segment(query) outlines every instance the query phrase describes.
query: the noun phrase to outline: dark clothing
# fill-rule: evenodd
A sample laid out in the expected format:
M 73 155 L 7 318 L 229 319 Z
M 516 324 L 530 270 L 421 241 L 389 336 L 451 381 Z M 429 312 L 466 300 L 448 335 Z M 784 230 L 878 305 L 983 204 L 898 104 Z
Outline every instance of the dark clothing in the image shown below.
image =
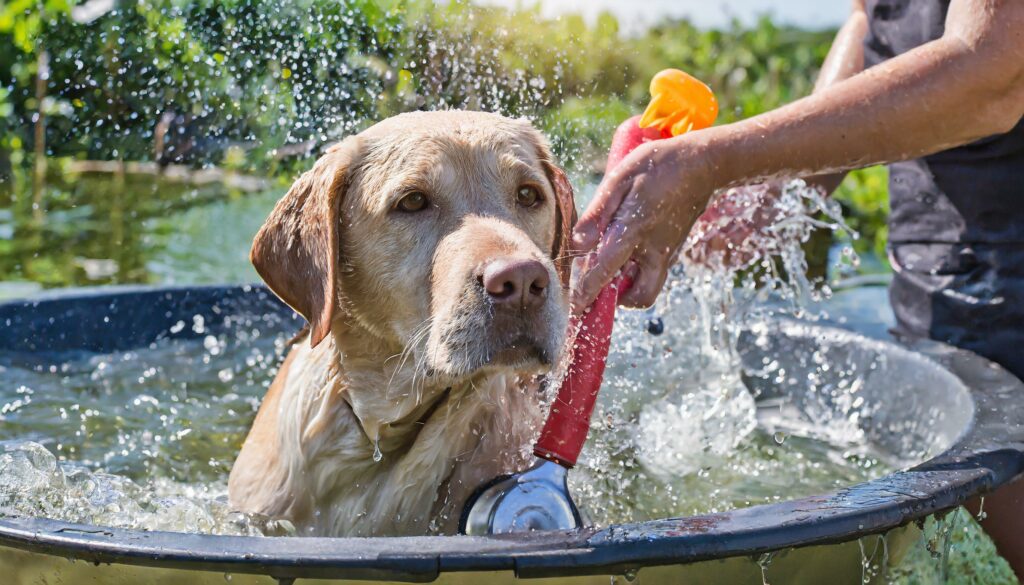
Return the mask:
M 895 273 L 890 293 L 899 332 L 929 337 L 956 345 L 993 359 L 1020 377 L 1024 377 L 1024 119 L 1012 131 L 922 158 L 890 165 L 890 257 Z M 868 0 L 869 32 L 865 42 L 866 65 L 871 66 L 942 36 L 950 0 Z
M 978 353 L 1000 364 L 1020 378 L 1024 379 L 1024 245 L 979 245 L 965 244 L 893 243 L 890 247 L 890 260 L 896 272 L 889 291 L 899 333 L 930 337 Z
M 925 242 L 1011 244 L 1024 244 L 1024 120 L 1008 133 L 995 136 L 919 159 L 890 165 L 890 189 L 891 213 L 889 238 L 892 243 Z M 867 2 L 870 26 L 865 45 L 866 65 L 873 65 L 942 37 L 949 0 L 875 0 Z

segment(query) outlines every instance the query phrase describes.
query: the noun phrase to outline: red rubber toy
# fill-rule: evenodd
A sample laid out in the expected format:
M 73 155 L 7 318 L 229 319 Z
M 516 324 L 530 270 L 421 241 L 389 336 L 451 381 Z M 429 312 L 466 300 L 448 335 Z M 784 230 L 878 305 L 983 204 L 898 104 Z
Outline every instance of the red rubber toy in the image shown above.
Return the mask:
M 572 349 L 571 363 L 534 450 L 535 455 L 569 468 L 575 465 L 588 435 L 590 419 L 602 381 L 609 349 L 615 310 L 619 296 L 631 287 L 632 281 L 623 274 L 600 291 L 594 303 L 581 318 L 577 336 Z M 710 126 L 717 116 L 718 106 L 711 89 L 695 78 L 679 70 L 669 69 L 656 74 L 650 85 L 652 100 L 643 114 L 629 118 L 618 127 L 613 137 L 606 166 L 606 173 L 610 172 L 633 150 L 646 142 L 669 138 L 693 130 Z

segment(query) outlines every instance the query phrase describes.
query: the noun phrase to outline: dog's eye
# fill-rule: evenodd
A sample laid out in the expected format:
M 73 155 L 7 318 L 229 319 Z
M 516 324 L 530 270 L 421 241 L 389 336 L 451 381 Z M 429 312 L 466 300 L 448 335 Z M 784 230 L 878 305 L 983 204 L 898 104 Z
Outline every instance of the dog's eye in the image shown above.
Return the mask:
M 517 203 L 522 206 L 528 208 L 536 206 L 541 199 L 539 192 L 535 187 L 529 186 L 521 186 L 517 192 Z
M 404 212 L 416 212 L 421 211 L 427 208 L 429 202 L 425 194 L 421 192 L 416 191 L 407 194 L 397 203 L 396 208 L 397 209 Z

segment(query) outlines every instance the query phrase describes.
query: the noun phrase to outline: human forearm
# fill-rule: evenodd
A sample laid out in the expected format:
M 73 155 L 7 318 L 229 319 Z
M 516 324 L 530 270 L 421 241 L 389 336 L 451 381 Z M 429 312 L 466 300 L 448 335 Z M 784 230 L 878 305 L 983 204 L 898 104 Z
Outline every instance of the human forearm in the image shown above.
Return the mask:
M 717 189 L 778 178 L 812 176 L 925 155 L 1011 129 L 1024 114 L 1024 3 L 1019 0 L 952 0 L 944 37 L 826 88 L 789 106 L 740 122 L 640 145 L 605 177 L 574 230 L 573 240 L 579 250 L 591 252 L 577 269 L 572 301 L 577 310 L 584 308 L 621 268 L 635 276 L 633 287 L 619 299 L 624 304 L 643 307 L 653 302 L 689 231 Z
M 838 171 L 929 154 L 1010 129 L 1024 113 L 1024 85 L 1021 72 L 1024 56 L 1019 32 L 1005 31 L 1003 42 L 988 42 L 951 34 L 777 110 L 730 125 L 709 129 L 682 139 L 703 141 L 718 186 L 728 186 L 779 176 L 803 176 Z M 1021 10 L 1008 7 L 1007 12 Z
M 864 45 L 869 26 L 867 14 L 862 0 L 855 0 L 850 16 L 837 33 L 815 83 L 814 92 L 818 93 L 863 71 L 865 66 Z M 806 182 L 821 189 L 827 194 L 831 194 L 844 180 L 846 171 L 805 177 Z

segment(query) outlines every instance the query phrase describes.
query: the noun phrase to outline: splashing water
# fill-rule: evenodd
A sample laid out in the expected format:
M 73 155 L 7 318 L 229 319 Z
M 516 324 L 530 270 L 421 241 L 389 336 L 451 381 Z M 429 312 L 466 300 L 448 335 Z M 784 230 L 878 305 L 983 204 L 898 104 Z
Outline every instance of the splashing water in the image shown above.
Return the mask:
M 774 553 L 764 553 L 758 557 L 757 562 L 761 573 L 762 585 L 770 585 L 768 580 L 767 573 L 773 559 Z
M 172 530 L 186 532 L 243 535 L 259 535 L 265 533 L 255 519 L 230 510 L 225 500 L 223 485 L 184 485 L 159 479 L 143 487 L 122 476 L 101 472 L 94 472 L 79 464 L 60 462 L 42 445 L 32 442 L 2 442 L 0 450 L 0 516 L 40 516 L 93 525 L 131 527 L 146 530 Z
M 665 373 L 655 386 L 661 395 L 649 396 L 635 416 L 624 403 L 618 415 L 631 419 L 637 458 L 648 473 L 666 480 L 683 477 L 724 462 L 757 427 L 757 410 L 754 399 L 742 379 L 744 373 L 738 346 L 740 334 L 773 314 L 783 313 L 802 318 L 817 317 L 808 307 L 829 294 L 828 288 L 817 289 L 806 276 L 806 260 L 802 247 L 815 228 L 845 229 L 837 203 L 827 200 L 820 191 L 800 181 L 791 181 L 776 194 L 763 185 L 728 190 L 718 195 L 715 205 L 728 210 L 697 226 L 684 248 L 689 251 L 704 244 L 707 234 L 739 223 L 751 226 L 743 238 L 732 241 L 729 250 L 700 256 L 699 261 L 689 260 L 657 307 L 661 319 L 671 315 L 681 318 L 673 326 L 683 328 L 672 336 L 684 343 L 665 347 L 672 355 L 655 356 L 645 367 Z M 635 360 L 637 345 L 656 353 L 650 341 L 635 335 L 628 339 L 617 339 L 614 347 L 626 348 L 626 359 Z M 639 382 L 626 379 L 612 382 L 612 386 L 625 387 Z M 815 219 L 819 214 L 829 218 L 829 223 Z
M 868 585 L 880 578 L 880 582 L 887 582 L 887 573 L 889 566 L 889 556 L 887 535 L 883 534 L 875 536 L 863 537 L 857 540 L 860 549 L 861 563 L 861 584 Z M 874 540 L 870 554 L 864 542 Z
M 931 446 L 918 450 L 906 444 L 896 452 L 878 448 L 863 427 L 874 407 L 864 396 L 865 380 L 884 363 L 884 358 L 854 357 L 818 339 L 780 354 L 768 349 L 777 333 L 769 324 L 779 318 L 814 320 L 827 316 L 821 306 L 831 290 L 807 277 L 803 246 L 815 228 L 845 230 L 838 205 L 801 181 L 792 181 L 776 194 L 761 186 L 719 193 L 720 202 L 736 211 L 697 228 L 686 245 L 690 246 L 727 222 L 748 219 L 757 213 L 763 216 L 727 253 L 706 255 L 698 262 L 688 253 L 686 265 L 674 268 L 669 288 L 651 312 L 623 315 L 617 328 L 602 395 L 579 473 L 570 476 L 571 486 L 592 518 L 603 524 L 713 512 L 808 495 L 875 478 L 927 455 Z M 768 388 L 780 397 L 754 399 Z M 840 261 L 855 265 L 856 256 L 847 252 Z M 651 333 L 649 323 L 657 320 L 664 326 Z
M 0 516 L 41 516 L 104 526 L 241 535 L 294 533 L 288 523 L 230 511 L 226 499 L 226 475 L 244 437 L 241 427 L 247 426 L 278 365 L 288 335 L 280 331 L 267 332 L 255 326 L 235 329 L 233 336 L 208 334 L 195 340 L 164 340 L 130 352 L 60 356 L 0 355 L 0 374 L 16 391 L 0 393 Z M 198 334 L 208 333 L 199 315 L 189 325 L 179 321 L 172 329 L 188 327 Z
M 616 333 L 607 379 L 580 472 L 571 476 L 577 498 L 599 524 L 719 510 L 793 497 L 796 476 L 805 495 L 878 476 L 892 467 L 884 454 L 874 451 L 860 433 L 822 439 L 811 432 L 821 421 L 774 421 L 766 427 L 743 378 L 751 373 L 741 362 L 740 336 L 766 317 L 780 313 L 811 317 L 805 298 L 819 295 L 799 270 L 804 261 L 800 245 L 819 222 L 811 217 L 820 210 L 835 211 L 814 191 L 794 182 L 773 203 L 776 222 L 742 243 L 759 251 L 740 266 L 718 260 L 675 268 L 673 285 L 653 313 L 626 313 Z M 13 382 L 0 391 L 0 440 L 21 439 L 3 444 L 0 515 L 38 515 L 110 526 L 232 534 L 289 534 L 295 531 L 284 522 L 232 513 L 226 503 L 224 481 L 261 398 L 274 374 L 289 334 L 271 327 L 245 325 L 230 334 L 211 335 L 200 318 L 174 326 L 189 327 L 201 336 L 197 341 L 165 340 L 139 350 L 112 354 L 57 356 L 0 356 L 5 381 Z M 726 192 L 722 197 L 761 197 L 761 189 Z M 646 324 L 653 317 L 663 321 L 663 330 L 654 335 Z M 762 368 L 775 376 L 785 365 L 768 363 Z M 839 368 L 823 357 L 816 367 Z M 780 432 L 787 434 L 784 445 L 773 438 Z

